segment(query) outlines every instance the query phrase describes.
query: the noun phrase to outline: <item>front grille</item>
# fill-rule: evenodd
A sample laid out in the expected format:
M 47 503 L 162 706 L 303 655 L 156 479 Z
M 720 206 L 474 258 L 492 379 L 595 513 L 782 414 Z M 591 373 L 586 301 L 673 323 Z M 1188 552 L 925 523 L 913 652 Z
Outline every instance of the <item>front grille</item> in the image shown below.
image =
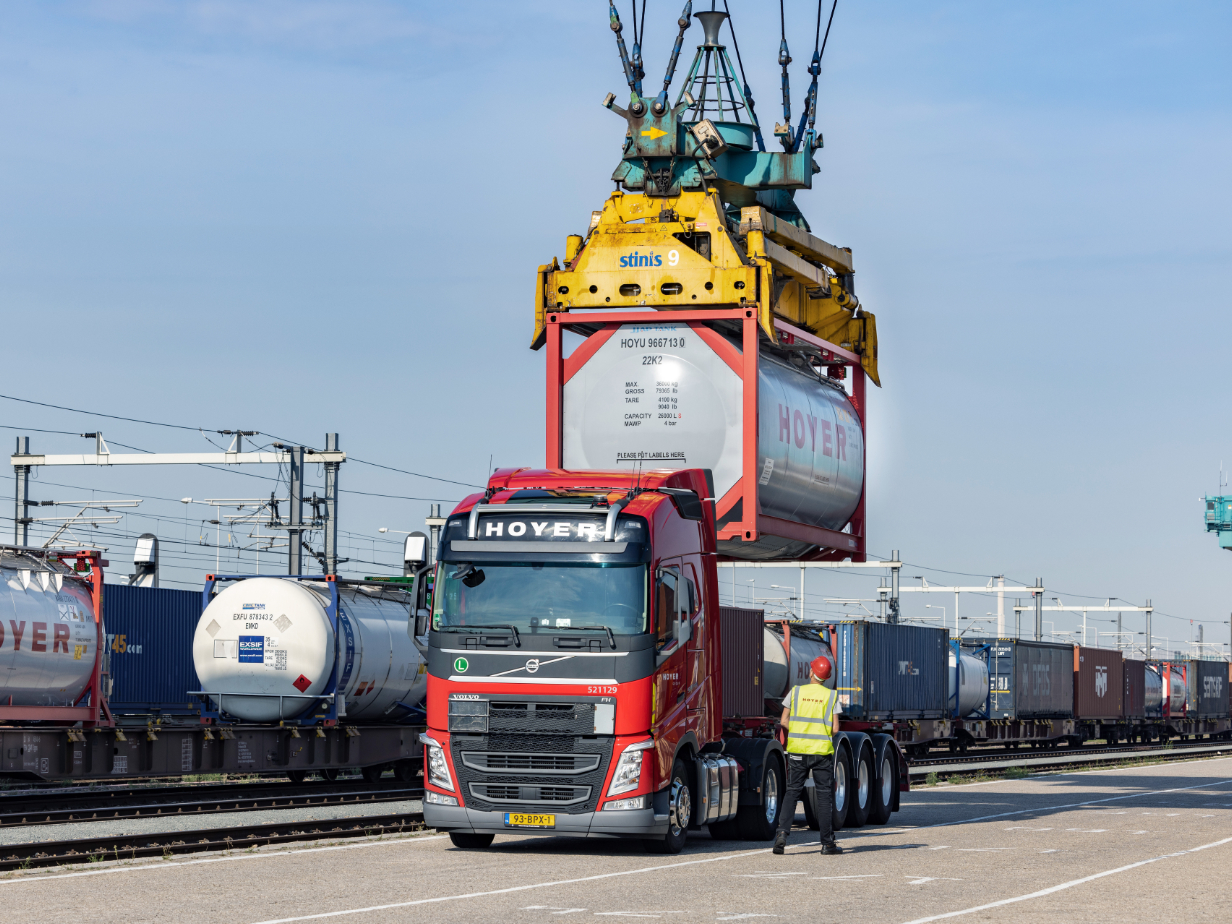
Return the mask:
M 489 705 L 489 730 L 493 733 L 506 732 L 557 735 L 592 735 L 595 730 L 595 708 L 593 703 L 544 703 L 508 701 L 492 701 Z
M 511 810 L 530 801 L 556 804 L 564 813 L 582 813 L 595 811 L 611 758 L 614 739 L 610 737 L 491 733 L 483 734 L 450 734 L 450 748 L 461 791 L 469 794 L 468 806 L 481 811 Z M 535 790 L 537 794 L 529 799 L 522 794 L 528 790 Z
M 491 802 L 510 803 L 552 803 L 558 805 L 573 805 L 585 802 L 590 798 L 591 786 L 554 786 L 481 783 L 471 783 L 469 789 L 471 795 Z
M 600 760 L 599 754 L 488 753 L 468 751 L 462 753 L 462 761 L 465 766 L 488 773 L 503 772 L 575 774 L 587 772 L 596 769 Z

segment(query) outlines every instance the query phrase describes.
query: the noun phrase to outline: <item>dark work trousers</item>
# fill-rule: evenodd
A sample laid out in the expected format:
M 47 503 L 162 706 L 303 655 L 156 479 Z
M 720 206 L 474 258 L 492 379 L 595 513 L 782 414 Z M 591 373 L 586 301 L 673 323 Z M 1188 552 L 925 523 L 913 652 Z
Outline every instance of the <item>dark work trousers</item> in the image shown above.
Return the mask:
M 811 772 L 815 787 L 817 815 L 820 831 L 820 842 L 825 843 L 833 842 L 832 819 L 833 795 L 833 754 L 826 755 L 795 754 L 790 752 L 786 754 L 788 771 L 786 796 L 780 811 L 779 831 L 789 833 L 794 819 L 796 805 L 804 792 L 806 780 Z

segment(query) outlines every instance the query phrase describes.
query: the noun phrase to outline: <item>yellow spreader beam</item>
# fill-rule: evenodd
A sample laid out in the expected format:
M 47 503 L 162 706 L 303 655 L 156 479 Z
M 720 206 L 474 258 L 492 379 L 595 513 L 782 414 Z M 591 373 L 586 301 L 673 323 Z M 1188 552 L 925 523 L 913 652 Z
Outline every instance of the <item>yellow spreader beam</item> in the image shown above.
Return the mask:
M 613 191 L 601 211 L 593 213 L 588 235 L 568 237 L 564 266 L 555 260 L 538 268 L 534 350 L 543 345 L 547 311 L 648 308 L 659 310 L 756 305 L 760 325 L 767 338 L 779 340 L 772 320 L 776 316 L 859 355 L 865 372 L 879 386 L 875 319 L 850 292 L 853 269 L 851 251 L 830 244 L 756 206 L 742 208 L 738 226 L 729 221 L 717 190 L 686 192 L 668 199 Z

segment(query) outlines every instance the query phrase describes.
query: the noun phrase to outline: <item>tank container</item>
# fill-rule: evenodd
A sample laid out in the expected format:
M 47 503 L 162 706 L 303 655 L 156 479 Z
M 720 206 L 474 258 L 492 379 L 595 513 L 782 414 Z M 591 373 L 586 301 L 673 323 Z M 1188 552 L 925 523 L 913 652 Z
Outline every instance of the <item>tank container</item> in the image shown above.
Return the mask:
M 0 565 L 0 700 L 10 706 L 74 706 L 91 684 L 100 634 L 89 587 L 81 580 L 42 561 L 32 562 L 6 557 Z
M 960 718 L 975 715 L 982 715 L 987 706 L 989 690 L 989 675 L 986 661 L 967 653 L 956 654 L 951 647 L 948 656 L 947 672 L 948 676 L 949 702 L 955 716 Z
M 211 693 L 210 702 L 241 721 L 264 722 L 296 717 L 315 705 L 336 669 L 337 691 L 343 695 L 346 720 L 372 722 L 396 721 L 419 705 L 427 689 L 423 660 L 408 634 L 410 599 L 404 591 L 386 588 L 369 592 L 361 587 L 338 587 L 338 638 L 327 613 L 331 597 L 328 582 L 259 577 L 238 581 L 220 590 L 200 616 L 193 641 L 193 660 L 204 692 Z
M 568 469 L 606 469 L 633 466 L 710 469 L 713 474 L 719 529 L 742 520 L 741 479 L 756 479 L 760 516 L 835 531 L 842 530 L 855 512 L 863 491 L 864 441 L 861 420 L 845 390 L 796 354 L 797 366 L 783 354 L 764 347 L 758 358 L 755 467 L 746 473 L 744 379 L 735 368 L 742 344 L 714 330 L 687 323 L 657 322 L 620 325 L 600 346 L 564 374 L 559 421 L 549 419 L 548 426 L 561 428 L 561 466 Z M 739 558 L 780 559 L 796 557 L 816 547 L 812 541 L 768 534 L 756 541 L 720 541 L 721 553 Z

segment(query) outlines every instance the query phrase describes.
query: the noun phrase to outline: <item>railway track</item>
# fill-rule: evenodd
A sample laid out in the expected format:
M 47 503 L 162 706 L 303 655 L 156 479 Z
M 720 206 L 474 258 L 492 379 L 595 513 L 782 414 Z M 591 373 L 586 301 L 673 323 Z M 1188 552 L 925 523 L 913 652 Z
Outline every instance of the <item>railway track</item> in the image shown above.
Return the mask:
M 337 839 L 411 833 L 422 830 L 422 813 L 403 813 L 356 818 L 286 822 L 213 829 L 51 841 L 0 847 L 0 871 L 59 865 L 160 857 L 210 851 L 245 850 L 256 847 L 312 840 Z
M 1136 745 L 1109 747 L 1011 751 L 973 750 L 962 756 L 908 761 L 910 776 L 918 777 L 937 772 L 961 773 L 1022 767 L 1027 768 L 1066 765 L 1094 764 L 1140 757 L 1169 760 L 1181 759 L 1196 756 L 1214 756 L 1225 753 L 1232 754 L 1232 741 L 1209 742 L 1178 743 L 1168 747 Z
M 20 826 L 155 817 L 178 817 L 240 811 L 381 803 L 419 798 L 422 793 L 421 787 L 391 782 L 387 784 L 330 784 L 257 783 L 222 785 L 196 785 L 120 790 L 72 792 L 0 797 L 0 828 Z

